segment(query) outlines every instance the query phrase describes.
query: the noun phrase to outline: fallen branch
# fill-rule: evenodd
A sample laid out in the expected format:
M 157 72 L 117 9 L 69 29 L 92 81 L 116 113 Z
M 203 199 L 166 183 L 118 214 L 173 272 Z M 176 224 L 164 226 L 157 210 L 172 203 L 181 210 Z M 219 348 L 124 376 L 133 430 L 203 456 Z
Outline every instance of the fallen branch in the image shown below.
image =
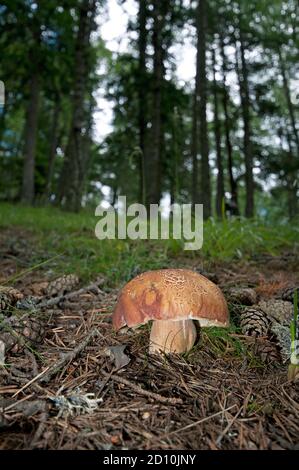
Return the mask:
M 20 412 L 24 415 L 28 417 L 30 417 L 40 412 L 45 413 L 47 409 L 48 403 L 47 405 L 47 400 L 43 399 L 38 399 L 29 401 L 25 401 L 25 399 L 23 399 L 4 408 L 3 410 L 4 414 L 8 412 L 9 411 Z
M 94 328 L 77 347 L 73 350 L 67 353 L 59 360 L 53 365 L 49 369 L 46 374 L 40 377 L 39 382 L 44 383 L 48 383 L 55 374 L 60 370 L 69 362 L 75 359 L 75 357 L 79 355 L 85 348 L 93 338 L 100 335 L 100 333 L 97 328 Z
M 126 379 L 114 374 L 110 374 L 105 372 L 106 371 L 102 371 L 103 375 L 110 378 L 116 382 L 120 383 L 129 387 L 137 393 L 141 395 L 145 396 L 162 403 L 168 404 L 172 404 L 174 405 L 183 403 L 182 399 L 179 398 L 165 397 L 157 393 L 145 390 L 138 385 L 135 384 Z
M 73 301 L 63 300 L 63 307 L 64 309 L 68 309 L 72 311 L 84 311 L 101 310 L 101 304 L 100 304 L 98 299 L 94 299 L 96 300 L 87 301 L 83 301 L 77 302 Z M 108 311 L 105 315 L 107 316 L 112 314 Z M 103 312 L 102 315 L 104 316 Z
M 101 294 L 105 293 L 98 287 L 106 282 L 102 277 L 91 284 L 78 290 L 64 294 L 60 295 L 56 297 L 41 299 L 39 297 L 29 296 L 17 302 L 17 308 L 21 310 L 26 310 L 31 309 L 35 310 L 43 308 L 47 308 L 52 306 L 56 306 L 60 304 L 64 306 L 64 302 L 71 300 L 83 294 L 90 292 L 97 294 Z
M 19 371 L 14 367 L 8 372 L 5 368 L 1 368 L 0 372 L 0 376 L 4 375 L 9 379 L 21 386 L 25 385 L 23 384 L 28 384 L 28 380 L 26 377 L 22 377 L 20 376 L 21 372 Z M 30 390 L 31 388 L 34 390 L 38 393 L 42 390 L 40 386 L 39 385 L 35 383 L 31 383 L 30 386 Z M 18 375 L 13 375 L 16 374 Z
M 18 395 L 23 391 L 33 384 L 40 380 L 41 377 L 49 370 L 49 366 L 48 366 L 36 376 L 30 380 L 31 381 L 25 383 L 22 387 L 22 388 L 17 391 L 12 397 L 13 398 Z
M 55 374 L 63 367 L 69 362 L 71 361 L 86 347 L 93 337 L 100 335 L 99 331 L 95 327 L 86 337 L 75 349 L 67 353 L 59 360 L 53 365 L 49 366 L 28 382 L 27 382 L 14 394 L 12 398 L 13 398 L 33 384 L 37 385 L 39 383 L 48 383 Z
M 87 286 L 76 291 L 71 292 L 67 294 L 59 296 L 46 300 L 39 302 L 36 306 L 36 308 L 47 308 L 62 303 L 67 300 L 70 300 L 76 297 L 86 293 L 90 291 L 93 291 L 99 294 L 104 292 L 99 289 L 99 286 L 104 284 L 105 280 L 101 278 L 95 282 Z

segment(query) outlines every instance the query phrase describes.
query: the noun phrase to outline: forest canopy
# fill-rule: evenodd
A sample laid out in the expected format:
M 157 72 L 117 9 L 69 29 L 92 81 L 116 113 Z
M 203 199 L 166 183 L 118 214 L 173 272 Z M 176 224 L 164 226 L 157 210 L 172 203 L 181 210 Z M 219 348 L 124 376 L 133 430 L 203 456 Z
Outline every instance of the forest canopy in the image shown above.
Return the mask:
M 190 203 L 203 203 L 205 218 L 216 216 L 220 218 L 227 212 L 236 216 L 282 217 L 292 219 L 298 215 L 299 132 L 297 127 L 298 109 L 298 2 L 294 0 L 163 0 L 117 0 L 125 15 L 127 3 L 134 6 L 137 15 L 127 15 L 126 50 L 112 51 L 101 34 L 103 25 L 109 18 L 109 0 L 71 0 L 43 2 L 39 0 L 9 0 L 0 3 L 0 80 L 5 84 L 5 104 L 0 110 L 0 200 L 39 205 L 53 204 L 71 211 L 79 211 L 82 206 L 95 206 L 105 199 L 114 206 L 119 195 L 126 195 L 130 202 L 158 203 L 163 199 L 169 202 Z M 188 47 L 194 48 L 194 77 L 186 82 L 180 78 L 181 57 L 178 51 L 186 51 Z M 108 133 L 100 131 L 107 121 L 105 105 L 113 109 L 113 114 Z M 100 109 L 97 91 L 103 89 L 105 106 Z

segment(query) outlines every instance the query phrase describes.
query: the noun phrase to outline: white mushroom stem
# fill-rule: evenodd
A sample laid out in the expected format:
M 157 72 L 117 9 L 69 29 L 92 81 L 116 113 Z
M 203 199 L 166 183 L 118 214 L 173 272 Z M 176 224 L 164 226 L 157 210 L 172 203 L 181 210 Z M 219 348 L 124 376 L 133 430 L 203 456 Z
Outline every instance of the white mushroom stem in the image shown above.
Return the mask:
M 193 321 L 189 319 L 179 321 L 165 320 L 159 320 L 153 321 L 150 337 L 150 343 L 149 352 L 153 354 L 161 352 L 168 353 L 181 353 L 189 351 L 193 346 L 196 340 L 196 329 Z

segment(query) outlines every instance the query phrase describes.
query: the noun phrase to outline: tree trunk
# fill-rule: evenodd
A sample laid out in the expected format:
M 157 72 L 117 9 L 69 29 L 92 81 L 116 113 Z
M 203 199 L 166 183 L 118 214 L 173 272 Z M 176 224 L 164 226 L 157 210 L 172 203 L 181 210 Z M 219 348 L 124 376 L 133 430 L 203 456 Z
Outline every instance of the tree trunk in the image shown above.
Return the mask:
M 72 211 L 79 211 L 81 204 L 83 186 L 82 182 L 85 178 L 86 166 L 86 157 L 85 152 L 84 137 L 86 122 L 86 113 L 84 109 L 87 77 L 89 73 L 89 68 L 88 63 L 89 55 L 90 37 L 96 9 L 96 0 L 83 0 L 80 6 L 79 19 L 79 26 L 77 35 L 74 77 L 74 84 L 72 102 L 72 119 L 70 132 L 59 185 L 57 201 L 66 209 Z
M 180 132 L 180 121 L 178 111 L 175 107 L 174 112 L 172 119 L 172 131 L 171 148 L 170 171 L 170 204 L 177 202 L 177 198 L 179 191 L 179 183 L 178 170 L 180 155 L 180 144 L 179 140 Z
M 147 126 L 147 99 L 146 76 L 146 56 L 147 34 L 146 26 L 147 20 L 147 13 L 146 0 L 139 0 L 139 10 L 138 15 L 139 35 L 138 39 L 139 59 L 138 91 L 138 115 L 139 137 L 140 154 L 139 167 L 139 201 L 143 204 L 145 204 L 146 189 L 145 188 L 145 167 L 144 163 L 145 155 L 146 130 Z
M 154 50 L 153 67 L 153 85 L 152 108 L 151 131 L 150 136 L 151 140 L 146 152 L 145 164 L 146 178 L 146 204 L 158 204 L 161 197 L 161 109 L 162 87 L 164 76 L 164 58 L 163 39 L 162 34 L 168 9 L 168 0 L 162 2 L 159 0 L 153 0 L 153 17 L 154 21 L 153 26 L 153 46 Z
M 292 140 L 288 129 L 286 129 L 286 135 L 288 146 L 288 160 L 289 170 L 286 175 L 286 179 L 288 195 L 288 203 L 289 219 L 291 220 L 298 215 L 298 200 L 297 196 L 298 186 L 298 180 L 297 176 L 298 170 L 298 163 L 295 158 L 292 148 Z
M 191 148 L 192 168 L 192 205 L 193 207 L 200 202 L 199 179 L 199 167 L 198 162 L 199 144 L 198 127 L 199 105 L 199 95 L 200 67 L 200 58 L 199 51 L 200 47 L 199 24 L 200 21 L 199 16 L 199 6 L 197 6 L 196 13 L 196 20 L 197 40 L 196 51 L 197 49 L 196 60 L 196 65 L 195 88 L 193 97 L 192 118 Z
M 82 170 L 81 172 L 82 176 L 79 182 L 79 192 L 80 196 L 79 207 L 80 209 L 81 204 L 81 200 L 82 194 L 86 191 L 88 180 L 88 173 L 91 166 L 92 156 L 92 142 L 93 144 L 92 136 L 93 118 L 95 101 L 92 95 L 92 91 L 90 90 L 90 95 L 88 110 L 85 127 L 85 131 L 84 135 L 82 139 L 82 151 L 84 156 L 82 164 Z
M 222 62 L 223 90 L 223 108 L 225 120 L 224 121 L 225 139 L 227 155 L 227 159 L 229 180 L 230 187 L 231 199 L 230 204 L 233 209 L 232 211 L 233 215 L 239 215 L 238 192 L 238 186 L 233 174 L 233 153 L 231 140 L 230 133 L 231 132 L 229 111 L 228 109 L 229 99 L 226 81 L 227 68 L 223 37 L 220 38 Z
M 245 168 L 246 172 L 245 174 L 246 196 L 245 217 L 250 218 L 254 216 L 254 190 L 253 167 L 253 161 L 251 137 L 250 105 L 248 77 L 247 65 L 245 58 L 245 47 L 242 29 L 240 26 L 239 31 L 239 51 L 241 64 L 239 66 L 238 51 L 238 46 L 236 43 L 236 64 L 238 73 L 243 123 L 243 141 L 245 161 Z
M 32 204 L 34 200 L 35 188 L 34 182 L 35 164 L 36 145 L 38 121 L 39 96 L 40 90 L 40 83 L 38 71 L 36 69 L 31 78 L 30 85 L 30 92 L 26 115 L 25 133 L 24 152 L 24 156 L 23 175 L 21 199 L 23 203 Z
M 292 129 L 293 135 L 294 140 L 296 144 L 297 154 L 299 158 L 299 140 L 298 131 L 296 126 L 296 122 L 293 104 L 291 100 L 290 91 L 284 63 L 281 52 L 280 47 L 278 50 L 279 61 L 281 73 L 283 80 L 283 86 L 286 99 L 289 116 L 290 121 Z
M 118 188 L 116 184 L 111 187 L 111 188 L 112 193 L 111 204 L 114 209 L 117 201 L 118 193 Z
M 297 178 L 298 164 L 294 156 L 292 148 L 292 143 L 290 134 L 288 130 L 287 126 L 285 126 L 285 132 L 282 124 L 278 129 L 278 138 L 279 138 L 281 154 L 285 156 L 285 161 L 283 161 L 283 179 L 282 183 L 285 184 L 287 194 L 288 214 L 290 220 L 297 216 L 298 204 L 297 197 L 298 185 Z M 287 143 L 288 148 L 285 150 L 283 143 L 285 138 Z
M 51 195 L 53 175 L 54 173 L 54 167 L 56 155 L 56 152 L 58 144 L 58 138 L 60 107 L 60 98 L 57 94 L 55 101 L 53 110 L 52 121 L 50 136 L 50 146 L 48 166 L 47 175 L 47 179 L 45 191 L 45 198 L 49 199 Z
M 199 48 L 197 52 L 199 61 L 199 78 L 198 91 L 200 100 L 199 103 L 199 134 L 201 158 L 201 192 L 202 190 L 201 198 L 203 205 L 203 214 L 205 219 L 211 216 L 211 195 L 210 178 L 209 155 L 209 150 L 208 133 L 206 112 L 207 102 L 207 87 L 206 64 L 206 41 L 207 19 L 207 9 L 206 0 L 199 0 L 198 7 L 198 14 L 199 18 L 198 25 L 199 30 L 197 32 L 199 39 Z
M 216 201 L 216 213 L 218 218 L 222 218 L 223 214 L 224 188 L 224 177 L 222 156 L 221 143 L 221 124 L 219 119 L 218 98 L 217 88 L 216 73 L 216 64 L 215 49 L 212 49 L 213 69 L 213 89 L 214 111 L 214 131 L 216 151 L 217 172 L 217 178 Z

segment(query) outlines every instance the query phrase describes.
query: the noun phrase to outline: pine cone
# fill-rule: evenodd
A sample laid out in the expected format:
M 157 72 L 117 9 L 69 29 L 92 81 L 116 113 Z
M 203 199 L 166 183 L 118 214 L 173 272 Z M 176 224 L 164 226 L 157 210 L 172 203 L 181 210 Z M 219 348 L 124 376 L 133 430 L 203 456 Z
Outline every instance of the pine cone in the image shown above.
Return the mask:
M 44 328 L 41 321 L 28 315 L 25 315 L 21 317 L 14 316 L 4 320 L 0 324 L 0 340 L 2 340 L 5 345 L 5 352 L 11 351 L 13 353 L 18 353 L 23 351 L 26 346 L 33 346 L 42 342 L 45 332 Z
M 251 288 L 235 287 L 237 288 L 232 288 L 227 291 L 226 297 L 229 302 L 245 305 L 250 306 L 250 305 L 254 305 L 257 301 L 257 294 L 255 290 Z
M 275 362 L 281 362 L 281 358 L 278 350 L 276 345 L 270 341 L 261 338 L 257 338 L 257 339 L 254 346 L 254 351 L 255 355 L 261 359 L 261 361 L 267 364 Z
M 253 306 L 245 309 L 242 313 L 240 319 L 240 326 L 243 333 L 249 336 L 266 336 L 269 330 L 270 325 L 270 321 L 266 314 L 262 309 L 257 306 Z
M 16 289 L 12 287 L 0 286 L 0 312 L 7 311 L 14 307 L 18 300 L 19 300 L 23 298 L 23 294 Z
M 290 302 L 281 300 L 271 300 L 273 299 L 265 301 L 260 301 L 258 305 L 267 315 L 271 321 L 275 321 L 281 324 L 289 325 L 293 317 L 293 306 Z
M 298 290 L 298 294 L 299 292 L 299 287 L 288 287 L 284 289 L 280 294 L 281 299 L 285 301 L 288 301 L 293 303 L 294 299 L 294 296 L 295 290 Z
M 47 287 L 46 292 L 47 296 L 52 297 L 61 296 L 59 295 L 64 295 L 69 292 L 70 292 L 76 288 L 79 283 L 79 279 L 76 275 L 72 274 L 68 275 L 65 275 L 54 280 L 50 282 L 49 283 Z

